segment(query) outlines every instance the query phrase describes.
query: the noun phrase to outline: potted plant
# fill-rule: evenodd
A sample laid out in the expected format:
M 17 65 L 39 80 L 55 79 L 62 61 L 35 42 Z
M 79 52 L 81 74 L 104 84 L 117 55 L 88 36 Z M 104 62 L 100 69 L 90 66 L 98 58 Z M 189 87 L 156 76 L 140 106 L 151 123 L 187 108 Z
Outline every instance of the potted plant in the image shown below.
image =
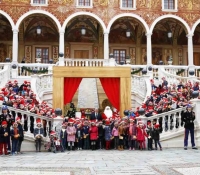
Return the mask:
M 171 65 L 172 65 L 173 61 L 173 59 L 171 55 L 170 55 L 168 60 L 168 64 Z
M 126 58 L 126 64 L 130 64 L 131 61 L 130 56 L 127 55 Z

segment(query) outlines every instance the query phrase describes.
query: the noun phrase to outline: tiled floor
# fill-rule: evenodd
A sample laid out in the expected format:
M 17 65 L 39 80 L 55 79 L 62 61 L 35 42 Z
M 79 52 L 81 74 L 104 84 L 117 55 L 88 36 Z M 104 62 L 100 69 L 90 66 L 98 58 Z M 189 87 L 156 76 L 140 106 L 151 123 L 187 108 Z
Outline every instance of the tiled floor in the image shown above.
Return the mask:
M 120 175 L 138 175 L 136 174 L 145 175 L 160 175 L 158 174 L 167 175 L 199 175 L 196 173 L 200 172 L 200 150 L 194 150 L 190 149 L 186 151 L 182 149 L 178 148 L 177 149 L 166 149 L 162 151 L 127 151 L 129 150 L 121 151 L 111 150 L 107 151 L 103 150 L 91 151 L 74 151 L 62 153 L 55 153 L 57 154 L 46 152 L 37 153 L 33 152 L 26 152 L 22 155 L 10 156 L 0 156 L 0 174 L 7 175 L 20 175 L 20 173 L 23 175 L 37 175 L 38 172 L 41 175 L 69 175 L 88 175 L 92 174 L 101 175 L 113 175 L 111 174 Z M 191 172 L 195 174 L 189 173 Z

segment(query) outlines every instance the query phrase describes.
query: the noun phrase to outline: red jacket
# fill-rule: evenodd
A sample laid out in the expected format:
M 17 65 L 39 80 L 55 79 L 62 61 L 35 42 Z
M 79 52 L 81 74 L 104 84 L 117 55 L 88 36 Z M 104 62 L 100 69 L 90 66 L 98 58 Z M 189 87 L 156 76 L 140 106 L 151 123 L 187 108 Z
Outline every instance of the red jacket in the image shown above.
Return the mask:
M 145 129 L 138 127 L 137 128 L 137 140 L 140 141 L 145 141 L 145 136 L 148 137 L 147 133 L 146 133 Z
M 97 140 L 98 136 L 98 127 L 96 126 L 91 126 L 89 131 L 90 135 L 90 140 Z

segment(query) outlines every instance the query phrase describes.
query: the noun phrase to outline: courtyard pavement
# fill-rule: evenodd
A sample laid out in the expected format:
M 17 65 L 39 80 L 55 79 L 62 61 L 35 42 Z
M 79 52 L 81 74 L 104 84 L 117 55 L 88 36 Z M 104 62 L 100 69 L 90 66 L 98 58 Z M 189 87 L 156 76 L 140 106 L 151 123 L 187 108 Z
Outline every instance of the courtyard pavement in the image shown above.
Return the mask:
M 200 175 L 200 150 L 191 150 L 193 149 L 184 150 L 181 148 L 169 148 L 162 151 L 141 151 L 137 150 L 133 151 L 126 150 L 122 151 L 112 150 L 107 151 L 105 150 L 87 151 L 83 150 L 79 151 L 67 151 L 63 153 L 59 152 L 58 153 L 44 152 L 37 153 L 33 152 L 25 152 L 22 154 L 14 156 L 0 156 L 0 175 L 91 175 L 113 175 L 111 174 L 120 175 L 160 175 L 158 174 L 167 175 Z

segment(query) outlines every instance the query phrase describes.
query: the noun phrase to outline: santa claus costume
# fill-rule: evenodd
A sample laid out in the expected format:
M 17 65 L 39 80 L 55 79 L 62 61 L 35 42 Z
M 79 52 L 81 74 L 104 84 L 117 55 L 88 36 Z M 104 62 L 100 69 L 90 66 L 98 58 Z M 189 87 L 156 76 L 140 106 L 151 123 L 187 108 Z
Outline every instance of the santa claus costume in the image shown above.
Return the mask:
M 74 144 L 75 140 L 76 130 L 75 126 L 73 126 L 74 121 L 71 117 L 71 119 L 69 119 L 68 124 L 69 122 L 69 126 L 67 128 L 67 136 L 68 148 L 69 152 L 70 150 L 74 150 Z
M 148 136 L 144 128 L 144 125 L 142 121 L 139 121 L 138 124 L 137 129 L 136 127 L 137 133 L 137 140 L 139 144 L 140 148 L 140 150 L 145 149 L 146 145 L 145 147 L 145 137 L 149 137 Z
M 98 127 L 96 125 L 95 121 L 91 121 L 91 126 L 89 130 L 91 144 L 92 151 L 93 150 L 97 149 L 96 148 L 96 144 L 98 136 Z

